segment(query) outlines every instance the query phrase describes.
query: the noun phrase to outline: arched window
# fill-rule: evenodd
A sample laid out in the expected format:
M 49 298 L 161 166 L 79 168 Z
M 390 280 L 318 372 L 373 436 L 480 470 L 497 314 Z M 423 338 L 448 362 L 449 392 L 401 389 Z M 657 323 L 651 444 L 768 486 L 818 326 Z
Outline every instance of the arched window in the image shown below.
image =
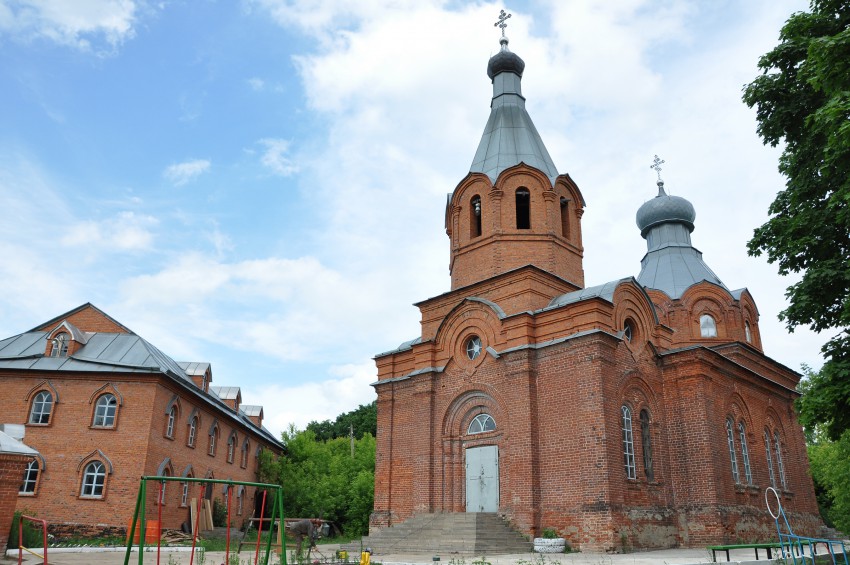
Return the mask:
M 250 441 L 246 438 L 244 442 L 241 450 L 240 463 L 240 468 L 247 468 L 248 459 L 248 455 L 250 448 Z
M 739 473 L 734 441 L 734 433 L 732 419 L 726 419 L 726 428 L 727 440 L 730 457 L 733 480 L 736 484 L 740 483 Z
M 165 505 L 166 497 L 166 489 L 169 481 L 160 481 L 160 494 L 159 505 Z M 171 475 L 170 471 L 167 467 L 161 472 L 161 476 L 166 477 L 170 477 Z
M 779 431 L 774 431 L 774 451 L 777 463 L 777 467 L 779 476 L 779 481 L 783 490 L 787 490 L 787 486 L 785 472 L 781 450 L 781 445 Z
M 745 480 L 748 485 L 752 485 L 753 483 L 751 470 L 749 456 L 745 425 L 743 421 L 738 423 L 739 439 L 741 444 L 742 460 L 744 466 Z
M 467 430 L 467 434 L 475 434 L 493 431 L 496 429 L 495 421 L 489 414 L 483 413 L 477 415 L 470 423 Z
M 237 439 L 236 433 L 231 434 L 228 440 L 227 453 L 227 463 L 232 464 L 234 458 L 235 446 Z
M 104 464 L 99 461 L 92 461 L 84 469 L 81 493 L 82 497 L 102 498 L 103 494 L 106 473 Z
M 471 199 L 470 206 L 470 237 L 474 238 L 482 235 L 482 215 L 481 200 L 480 196 L 476 195 Z
M 745 321 L 745 338 L 748 343 L 752 343 L 752 338 L 751 329 L 749 321 Z
M 651 482 L 654 481 L 654 475 L 651 438 L 650 421 L 648 410 L 642 409 L 639 416 L 640 418 L 641 431 L 642 449 L 644 468 L 647 480 Z
M 770 483 L 773 488 L 776 488 L 776 480 L 774 470 L 773 459 L 771 453 L 771 439 L 769 431 L 765 429 L 764 434 L 764 439 L 766 455 L 767 464 L 769 473 L 769 477 Z
M 48 391 L 40 391 L 34 398 L 31 409 L 29 423 L 34 424 L 49 424 L 53 403 L 53 396 Z
M 174 431 L 174 425 L 176 417 L 177 407 L 172 405 L 168 413 L 166 425 L 166 436 L 173 439 Z
M 52 341 L 52 346 L 50 354 L 51 357 L 66 357 L 68 353 L 68 334 L 63 332 L 56 334 Z
M 561 197 L 560 200 L 561 226 L 562 237 L 569 238 L 569 219 L 568 215 L 569 211 L 569 201 L 566 197 Z
M 197 434 L 198 420 L 198 416 L 193 416 L 189 424 L 187 443 L 188 446 L 194 448 Z
M 19 490 L 19 494 L 28 494 L 35 495 L 39 471 L 38 459 L 32 459 L 28 464 L 24 472 L 22 484 Z
M 216 446 L 217 442 L 220 432 L 217 426 L 215 425 L 210 429 L 208 455 L 215 457 L 216 453 Z
M 636 469 L 634 455 L 634 450 L 632 424 L 632 416 L 631 409 L 627 406 L 623 405 L 621 408 L 622 422 L 622 437 L 623 443 L 624 465 L 626 473 L 628 479 L 636 479 Z
M 707 314 L 700 315 L 700 329 L 701 337 L 717 337 L 717 330 L 716 323 L 714 319 L 711 315 Z
M 515 197 L 516 209 L 516 223 L 517 229 L 530 229 L 530 193 L 526 188 L 521 188 L 516 191 Z
M 93 427 L 100 427 L 109 428 L 114 427 L 117 408 L 117 398 L 112 394 L 108 393 L 102 395 L 97 399 L 92 424 Z
M 181 502 L 180 506 L 183 507 L 187 506 L 189 495 L 189 490 L 190 484 L 188 481 L 182 483 Z
M 237 515 L 241 516 L 243 512 L 244 493 L 245 489 L 244 486 L 240 485 L 237 490 Z

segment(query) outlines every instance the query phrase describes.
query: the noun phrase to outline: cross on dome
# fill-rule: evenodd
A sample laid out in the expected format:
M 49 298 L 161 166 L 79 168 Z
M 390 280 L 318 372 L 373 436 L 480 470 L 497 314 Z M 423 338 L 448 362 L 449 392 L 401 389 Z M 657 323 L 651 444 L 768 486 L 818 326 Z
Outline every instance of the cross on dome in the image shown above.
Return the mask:
M 507 26 L 506 20 L 512 16 L 512 14 L 506 13 L 504 9 L 502 9 L 498 18 L 498 22 L 494 23 L 494 27 L 498 27 L 501 28 L 501 32 L 502 37 L 505 37 L 505 29 Z
M 657 185 L 659 189 L 659 196 L 666 195 L 664 188 L 664 182 L 661 177 L 660 173 L 662 168 L 661 165 L 665 163 L 665 160 L 660 159 L 657 153 L 654 157 L 653 164 L 649 167 L 655 170 L 658 176 Z

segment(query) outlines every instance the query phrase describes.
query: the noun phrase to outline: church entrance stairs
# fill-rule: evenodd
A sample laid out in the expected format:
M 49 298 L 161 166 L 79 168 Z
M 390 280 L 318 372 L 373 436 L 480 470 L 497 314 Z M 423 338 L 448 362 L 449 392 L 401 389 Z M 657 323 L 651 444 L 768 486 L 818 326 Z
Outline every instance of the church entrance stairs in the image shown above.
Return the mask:
M 496 513 L 480 513 L 428 513 L 415 515 L 401 524 L 379 530 L 373 534 L 362 538 L 362 547 L 370 547 L 375 555 L 409 553 L 414 554 L 453 555 L 497 555 L 527 553 L 531 551 L 532 545 L 526 537 L 513 529 Z M 361 543 L 353 543 L 342 548 L 356 553 L 360 551 Z

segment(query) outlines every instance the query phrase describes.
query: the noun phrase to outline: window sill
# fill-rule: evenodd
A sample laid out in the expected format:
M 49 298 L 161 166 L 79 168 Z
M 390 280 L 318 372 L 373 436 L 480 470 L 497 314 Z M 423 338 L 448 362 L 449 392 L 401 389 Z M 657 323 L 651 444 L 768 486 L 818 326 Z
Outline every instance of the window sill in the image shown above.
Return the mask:
M 174 436 L 164 435 L 163 434 L 163 438 L 168 440 L 173 441 L 175 440 Z
M 18 492 L 18 496 L 21 497 L 35 497 L 37 493 L 33 492 Z
M 104 496 L 79 495 L 78 499 L 82 500 L 86 500 L 99 501 L 104 500 Z
M 114 426 L 89 426 L 90 431 L 91 430 L 107 430 L 111 431 L 116 429 L 116 427 Z
M 42 423 L 27 422 L 24 426 L 33 427 L 47 427 L 51 426 L 52 422 Z

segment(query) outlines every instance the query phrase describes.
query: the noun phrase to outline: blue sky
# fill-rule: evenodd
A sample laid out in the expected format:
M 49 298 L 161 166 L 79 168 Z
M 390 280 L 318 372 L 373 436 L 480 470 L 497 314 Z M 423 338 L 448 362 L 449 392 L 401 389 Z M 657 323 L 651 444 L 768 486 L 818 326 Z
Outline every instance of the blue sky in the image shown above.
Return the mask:
M 513 13 L 507 30 L 511 48 L 527 61 L 523 85 L 528 108 L 558 168 L 578 182 L 588 204 L 583 220 L 587 285 L 638 274 L 645 246 L 634 224 L 634 212 L 656 191 L 650 165 L 656 153 L 666 160 L 663 174 L 669 192 L 691 199 L 698 213 L 693 242 L 728 288 L 748 287 L 756 299 L 765 351 L 790 367 L 821 364 L 819 349 L 825 338 L 800 329 L 790 337 L 775 316 L 784 306 L 784 280 L 762 259 L 748 258 L 744 246 L 783 181 L 776 171 L 777 149 L 764 148 L 756 135 L 754 113 L 740 102 L 741 87 L 755 76 L 757 58 L 777 43 L 779 28 L 791 12 L 808 7 L 799 0 L 720 2 L 624 0 L 616 2 L 565 1 L 512 3 L 382 0 L 273 0 L 150 2 L 130 0 L 0 0 L 0 234 L 2 293 L 0 301 L 0 336 L 15 335 L 89 300 L 178 360 L 212 362 L 214 384 L 242 386 L 244 402 L 266 405 L 266 423 L 273 431 L 335 416 L 373 399 L 374 355 L 418 335 L 418 311 L 410 304 L 448 290 L 448 243 L 443 224 L 444 197 L 465 176 L 488 115 L 491 87 L 485 73 L 487 58 L 498 50 L 498 29 L 492 27 L 501 8 Z

